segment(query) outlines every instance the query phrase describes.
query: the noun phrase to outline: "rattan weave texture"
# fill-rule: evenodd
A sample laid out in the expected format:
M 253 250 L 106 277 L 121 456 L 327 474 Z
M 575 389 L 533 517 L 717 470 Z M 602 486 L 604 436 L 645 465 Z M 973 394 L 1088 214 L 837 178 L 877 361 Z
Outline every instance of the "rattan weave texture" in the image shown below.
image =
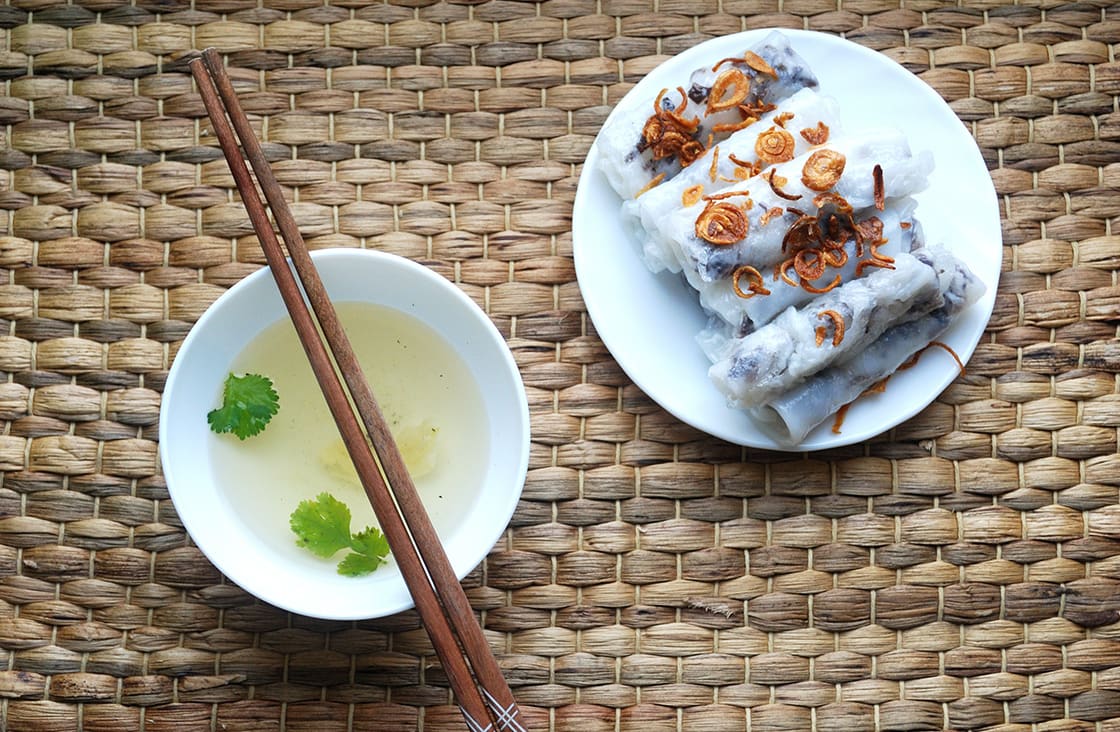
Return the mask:
M 425 261 L 481 303 L 510 342 L 528 388 L 534 433 L 530 475 L 510 530 L 466 585 L 534 730 L 582 732 L 956 730 L 1103 732 L 1120 730 L 1120 340 L 1120 194 L 1120 9 L 1107 1 L 948 4 L 924 0 L 584 0 L 351 3 L 251 0 L 10 0 L 0 8 L 0 211 L 0 319 L 0 719 L 0 729 L 23 730 L 460 730 L 464 728 L 414 614 L 355 624 L 309 620 L 266 607 L 224 580 L 189 541 L 168 498 L 156 455 L 160 390 L 177 345 L 214 297 L 264 262 L 183 61 L 191 49 L 214 45 L 222 52 L 313 247 L 373 247 Z M 990 328 L 963 377 L 922 414 L 880 439 L 827 453 L 791 456 L 742 450 L 678 424 L 630 384 L 598 339 L 582 305 L 571 259 L 570 211 L 582 160 L 613 103 L 663 58 L 713 36 L 769 25 L 839 33 L 903 63 L 942 94 L 978 139 L 1001 199 L 1005 268 Z

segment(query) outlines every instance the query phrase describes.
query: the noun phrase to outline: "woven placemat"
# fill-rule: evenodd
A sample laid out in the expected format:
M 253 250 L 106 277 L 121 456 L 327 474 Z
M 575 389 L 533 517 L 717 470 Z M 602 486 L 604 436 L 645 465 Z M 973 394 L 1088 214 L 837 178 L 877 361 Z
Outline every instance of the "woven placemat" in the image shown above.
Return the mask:
M 1120 730 L 1120 461 L 1117 454 L 1120 293 L 1120 112 L 1120 9 L 1109 2 L 981 2 L 966 7 L 922 0 L 588 0 L 340 3 L 240 0 L 11 0 L 0 9 L 0 205 L 6 214 L 0 245 L 0 372 L 0 728 L 11 730 L 464 730 L 415 614 L 355 623 L 314 621 L 266 606 L 223 579 L 183 532 L 156 460 L 160 392 L 178 344 L 210 302 L 263 261 L 182 59 L 193 48 L 220 48 L 313 247 L 371 247 L 422 260 L 456 282 L 486 309 L 508 340 L 526 381 L 534 444 L 524 496 L 507 534 L 465 583 L 533 730 L 584 732 L 954 730 L 1097 732 Z M 570 211 L 582 160 L 613 103 L 662 59 L 715 35 L 772 26 L 836 32 L 898 60 L 940 92 L 976 136 L 1001 197 L 1005 268 L 990 328 L 963 377 L 920 415 L 877 440 L 817 455 L 767 454 L 725 444 L 678 423 L 630 384 L 597 337 L 583 307 L 571 259 Z

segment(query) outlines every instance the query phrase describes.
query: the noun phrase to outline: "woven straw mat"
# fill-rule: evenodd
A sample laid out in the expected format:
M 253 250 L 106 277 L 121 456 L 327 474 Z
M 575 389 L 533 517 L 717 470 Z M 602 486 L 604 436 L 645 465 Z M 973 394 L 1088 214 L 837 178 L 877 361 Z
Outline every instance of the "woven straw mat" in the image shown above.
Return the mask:
M 220 49 L 312 247 L 371 247 L 420 260 L 455 282 L 485 308 L 510 344 L 527 387 L 533 432 L 530 473 L 509 531 L 464 583 L 532 729 L 576 732 L 954 730 L 1077 732 L 1120 730 L 1120 515 L 1118 287 L 1120 194 L 1120 9 L 1105 1 L 949 4 L 920 0 L 587 0 L 340 3 L 240 0 L 12 0 L 0 8 L 0 136 L 1 265 L 0 416 L 0 727 L 9 730 L 464 730 L 415 613 L 366 622 L 326 622 L 288 614 L 261 603 L 223 578 L 188 538 L 169 499 L 157 458 L 157 422 L 167 369 L 190 326 L 223 290 L 264 263 L 183 61 L 192 48 Z M 868 443 L 810 455 L 766 453 L 725 444 L 677 422 L 631 385 L 597 337 L 580 298 L 571 256 L 571 206 L 584 155 L 613 104 L 658 62 L 709 37 L 760 27 L 808 28 L 842 35 L 900 62 L 940 92 L 976 137 L 1000 196 L 1005 266 L 993 317 L 965 375 L 919 416 Z

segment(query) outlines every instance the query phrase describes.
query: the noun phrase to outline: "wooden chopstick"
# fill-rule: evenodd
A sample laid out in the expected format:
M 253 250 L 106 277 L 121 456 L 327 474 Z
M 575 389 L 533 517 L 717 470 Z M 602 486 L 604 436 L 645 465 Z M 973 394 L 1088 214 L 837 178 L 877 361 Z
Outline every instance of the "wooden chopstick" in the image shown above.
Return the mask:
M 525 731 L 518 706 L 478 623 L 405 466 L 403 460 L 324 287 L 281 190 L 242 109 L 217 51 L 208 49 L 189 63 L 202 99 L 293 323 L 364 487 L 470 729 L 485 732 L 489 730 Z M 300 282 L 296 283 L 229 124 L 231 122 L 271 209 Z M 362 431 L 332 362 L 332 354 L 366 431 Z M 313 317 L 300 291 L 301 284 L 314 311 Z M 378 471 L 378 460 L 390 483 L 388 487 Z M 316 317 L 326 342 L 324 347 L 315 324 Z M 378 456 L 376 462 L 370 448 L 371 443 Z

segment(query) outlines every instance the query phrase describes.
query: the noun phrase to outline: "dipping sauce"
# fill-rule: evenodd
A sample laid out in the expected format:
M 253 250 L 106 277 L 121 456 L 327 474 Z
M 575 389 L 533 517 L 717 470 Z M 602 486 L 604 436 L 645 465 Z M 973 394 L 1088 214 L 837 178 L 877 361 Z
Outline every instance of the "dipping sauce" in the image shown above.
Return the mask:
M 480 390 L 462 359 L 438 333 L 414 317 L 392 309 L 366 303 L 340 302 L 335 307 L 436 529 L 443 537 L 478 497 L 486 470 L 489 428 Z M 256 373 L 270 378 L 279 396 L 279 411 L 262 433 L 242 441 L 231 435 L 209 434 L 214 479 L 247 527 L 288 560 L 319 565 L 333 574 L 338 558 L 321 560 L 297 545 L 288 518 L 299 503 L 326 491 L 348 505 L 352 513 L 351 531 L 378 525 L 289 318 L 282 318 L 255 337 L 234 360 L 230 370 L 237 374 Z M 220 403 L 221 384 L 216 385 L 215 405 Z M 211 405 L 199 406 L 203 417 Z

